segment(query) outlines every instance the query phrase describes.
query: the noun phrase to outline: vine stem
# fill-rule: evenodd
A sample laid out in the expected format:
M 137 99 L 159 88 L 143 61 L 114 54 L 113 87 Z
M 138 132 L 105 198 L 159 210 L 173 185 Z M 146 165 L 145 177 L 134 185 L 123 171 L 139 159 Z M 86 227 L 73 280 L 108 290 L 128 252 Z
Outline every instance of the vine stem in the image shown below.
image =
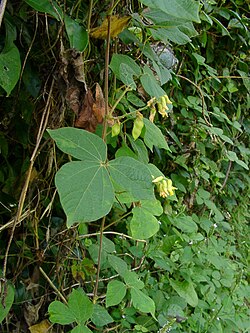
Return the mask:
M 104 123 L 103 127 L 102 138 L 105 143 L 106 140 L 107 128 L 107 124 L 109 113 L 109 104 L 108 100 L 109 90 L 109 63 L 110 51 L 111 29 L 111 16 L 113 9 L 114 4 L 114 0 L 112 0 L 110 5 L 110 9 L 107 16 L 108 26 L 106 42 L 105 61 L 105 79 L 104 86 L 105 108 L 105 112 Z M 98 296 L 97 296 L 99 280 L 100 270 L 101 264 L 102 244 L 104 228 L 105 224 L 106 216 L 102 217 L 102 221 L 100 229 L 100 241 L 98 255 L 97 273 L 96 277 L 96 281 L 93 293 L 93 303 L 95 304 Z
M 95 285 L 93 293 L 93 303 L 95 304 L 98 297 L 97 295 L 98 289 L 99 279 L 100 273 L 101 259 L 102 249 L 103 233 L 106 217 L 105 215 L 102 219 L 102 221 L 100 231 L 100 241 L 98 255 L 98 262 L 96 278 Z

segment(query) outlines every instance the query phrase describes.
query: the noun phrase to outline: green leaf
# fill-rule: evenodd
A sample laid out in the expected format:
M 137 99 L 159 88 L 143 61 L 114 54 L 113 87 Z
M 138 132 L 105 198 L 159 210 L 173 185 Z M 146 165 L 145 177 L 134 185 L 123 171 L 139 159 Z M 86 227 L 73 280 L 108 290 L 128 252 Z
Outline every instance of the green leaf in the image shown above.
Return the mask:
M 154 318 L 155 309 L 155 305 L 154 301 L 140 290 L 138 289 L 132 288 L 130 292 L 131 292 L 131 296 L 132 302 L 134 307 L 140 311 L 146 313 L 151 313 L 151 314 Z
M 133 78 L 133 77 L 135 74 L 135 73 L 131 67 L 124 63 L 121 63 L 119 69 L 119 75 L 120 79 L 125 85 L 129 86 L 132 90 L 136 90 L 136 84 Z
M 149 162 L 148 152 L 146 147 L 144 143 L 141 139 L 133 140 L 131 136 L 129 135 L 128 137 L 132 147 L 136 154 L 137 154 L 138 158 L 139 161 L 146 164 Z
M 0 80 L 0 86 L 6 91 L 7 95 L 8 96 L 14 88 L 19 79 L 20 74 L 21 70 L 21 64 L 20 55 L 17 47 L 13 44 L 12 45 L 12 46 L 7 48 L 6 52 L 4 52 L 0 53 L 0 73 L 1 71 Z
M 93 313 L 91 317 L 91 321 L 98 327 L 102 327 L 108 324 L 113 322 L 114 321 L 113 319 L 109 314 L 107 310 L 98 304 L 94 304 L 94 309 Z
M 71 311 L 74 315 L 76 319 L 74 320 L 79 324 L 83 324 L 92 316 L 93 310 L 93 305 L 86 294 L 84 293 L 82 289 L 78 288 L 80 289 L 74 289 L 70 295 L 69 298 L 68 302 L 68 306 Z
M 34 0 L 25 0 L 25 2 L 37 11 L 50 14 L 52 16 L 58 20 L 63 17 L 63 13 L 60 7 L 57 5 L 55 1 L 45 0 L 38 0 L 40 1 Z
M 113 242 L 109 239 L 103 236 L 102 241 L 102 250 L 108 253 L 113 253 L 117 250 L 115 250 L 115 246 L 114 242 Z M 98 242 L 99 244 L 100 240 L 98 237 Z
M 164 12 L 177 18 L 181 18 L 183 19 L 200 23 L 199 14 L 199 1 L 189 0 L 173 0 L 169 1 L 163 0 L 141 0 L 139 1 L 151 8 L 159 9 L 160 10 Z
M 159 230 L 159 223 L 157 219 L 146 209 L 142 207 L 134 207 L 132 211 L 133 212 L 133 216 L 130 222 L 130 226 L 131 232 L 133 237 L 137 239 L 147 239 L 151 237 L 156 234 Z
M 121 157 L 116 159 L 109 162 L 108 167 L 109 172 L 112 180 L 119 184 L 124 190 L 132 195 L 134 199 L 134 201 L 139 200 L 144 200 L 142 199 L 149 200 L 154 199 L 154 196 L 152 180 L 150 173 L 146 165 L 132 158 L 128 157 Z
M 88 44 L 88 35 L 86 29 L 85 29 L 77 22 L 71 18 L 67 15 L 65 15 L 64 21 L 67 34 L 69 39 L 71 49 L 72 48 L 74 48 L 79 51 L 82 52 L 85 50 Z
M 4 308 L 2 302 L 0 302 L 0 324 L 8 314 L 14 301 L 14 289 L 9 283 L 7 286 L 7 291 L 5 295 L 5 301 L 4 299 L 5 305 L 5 307 Z M 5 287 L 1 285 L 2 289 L 3 288 Z
M 97 220 L 105 215 L 109 213 L 114 201 L 114 190 L 108 173 L 105 167 L 99 164 L 101 163 L 88 161 L 87 162 L 79 161 L 75 161 L 65 164 L 57 173 L 55 179 L 56 186 L 58 190 L 61 202 L 67 216 L 67 226 L 69 227 L 76 222 L 88 222 Z
M 174 279 L 169 279 L 170 283 L 170 284 L 174 290 L 178 293 L 178 295 L 184 298 L 188 304 L 192 306 L 192 307 L 196 307 L 198 304 L 198 297 L 195 290 L 192 282 L 190 281 L 181 281 L 183 282 L 172 280 Z
M 50 321 L 54 323 L 58 323 L 62 325 L 69 324 L 75 322 L 82 325 L 90 318 L 93 312 L 93 305 L 85 294 L 82 289 L 74 289 L 69 297 L 68 304 L 66 305 L 61 302 L 57 301 L 52 302 L 49 306 L 48 311 L 50 315 Z
M 53 301 L 49 306 L 48 310 L 50 317 L 50 321 L 53 323 L 58 323 L 62 325 L 66 325 L 74 322 L 75 321 L 75 317 L 73 313 L 69 310 L 68 306 L 59 301 Z
M 140 280 L 138 276 L 135 272 L 128 271 L 124 276 L 124 280 L 127 286 L 127 287 L 132 288 L 141 289 L 145 286 L 144 285 L 143 281 Z
M 128 270 L 127 263 L 122 259 L 116 256 L 112 255 L 108 255 L 108 260 L 111 266 L 119 275 L 124 276 L 125 274 Z
M 112 57 L 110 65 L 109 65 L 111 69 L 117 77 L 119 79 L 122 81 L 121 72 L 124 76 L 127 67 L 121 67 L 122 64 L 127 66 L 129 67 L 130 75 L 137 77 L 139 77 L 141 73 L 141 69 L 140 68 L 132 58 L 126 55 L 114 54 Z M 128 83 L 123 82 L 126 84 Z M 134 72 L 133 73 L 133 74 L 130 73 Z
M 146 211 L 150 212 L 152 215 L 159 216 L 163 213 L 163 209 L 160 201 L 158 200 L 142 200 L 141 203 L 140 207 L 144 209 Z
M 153 150 L 153 146 L 157 146 L 156 147 L 165 149 L 169 151 L 171 151 L 170 150 L 167 143 L 165 138 L 161 131 L 155 124 L 148 120 L 149 119 L 144 118 L 143 120 L 146 129 L 144 137 L 144 141 L 145 143 L 151 151 Z
M 91 333 L 93 332 L 84 325 L 79 325 L 77 326 L 72 330 L 71 329 L 70 333 Z
M 165 91 L 162 89 L 154 76 L 149 74 L 150 73 L 145 73 L 140 76 L 140 80 L 142 85 L 144 89 L 151 97 L 155 97 L 158 98 L 164 95 L 165 95 Z
M 94 134 L 84 130 L 68 127 L 52 130 L 48 130 L 49 135 L 55 140 L 57 145 L 59 149 L 68 154 L 69 154 L 78 159 L 86 161 L 95 161 L 101 163 L 106 161 L 107 153 L 107 149 L 106 145 L 101 138 Z
M 115 280 L 109 282 L 107 287 L 106 302 L 106 307 L 117 305 L 122 301 L 126 294 L 127 289 L 125 284 L 123 282 Z
M 181 230 L 185 233 L 194 233 L 198 231 L 198 227 L 196 223 L 193 221 L 192 217 L 188 216 L 178 216 L 180 217 L 173 218 L 173 220 L 174 226 L 175 226 Z

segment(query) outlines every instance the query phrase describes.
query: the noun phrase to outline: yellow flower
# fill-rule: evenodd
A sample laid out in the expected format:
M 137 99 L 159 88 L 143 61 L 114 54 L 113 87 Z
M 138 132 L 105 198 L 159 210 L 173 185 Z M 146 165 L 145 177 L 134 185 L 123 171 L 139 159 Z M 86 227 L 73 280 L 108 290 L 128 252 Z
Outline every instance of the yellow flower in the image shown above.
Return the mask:
M 158 192 L 161 197 L 166 198 L 166 197 L 174 195 L 174 192 L 177 188 L 173 186 L 171 179 L 165 178 L 163 176 L 159 176 L 152 181 L 156 186 Z

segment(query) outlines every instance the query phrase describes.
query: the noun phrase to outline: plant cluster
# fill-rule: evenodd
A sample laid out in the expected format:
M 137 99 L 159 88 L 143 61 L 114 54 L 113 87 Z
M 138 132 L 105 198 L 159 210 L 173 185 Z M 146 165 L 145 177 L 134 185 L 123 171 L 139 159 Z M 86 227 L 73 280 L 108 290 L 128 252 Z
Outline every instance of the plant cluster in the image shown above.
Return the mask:
M 250 290 L 247 277 L 249 254 L 248 228 L 250 195 L 249 160 L 249 144 L 250 124 L 248 115 L 250 103 L 249 60 L 249 6 L 242 0 L 228 1 L 158 0 L 86 1 L 25 0 L 19 2 L 9 1 L 4 12 L 0 45 L 0 95 L 1 101 L 0 155 L 2 167 L 0 171 L 0 287 L 1 294 L 0 313 L 1 332 L 70 332 L 74 333 L 103 332 L 154 332 L 241 333 L 249 331 L 249 308 Z

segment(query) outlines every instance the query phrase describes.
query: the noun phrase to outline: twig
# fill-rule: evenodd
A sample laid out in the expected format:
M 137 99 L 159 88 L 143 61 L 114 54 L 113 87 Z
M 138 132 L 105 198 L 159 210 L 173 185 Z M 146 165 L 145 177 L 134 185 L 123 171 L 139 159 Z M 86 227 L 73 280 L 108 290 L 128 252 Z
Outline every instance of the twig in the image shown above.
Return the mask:
M 220 191 L 222 191 L 226 185 L 228 179 L 231 169 L 232 165 L 232 161 L 230 159 L 228 166 L 225 178 L 221 188 Z
M 20 196 L 19 201 L 17 212 L 12 228 L 10 237 L 8 242 L 4 259 L 3 269 L 3 273 L 2 273 L 4 281 L 6 282 L 6 273 L 7 267 L 8 255 L 13 238 L 16 226 L 20 223 L 20 221 L 27 193 L 28 188 L 30 181 L 33 168 L 36 158 L 38 149 L 43 136 L 43 134 L 46 129 L 50 111 L 50 102 L 52 94 L 54 84 L 54 80 L 53 78 L 49 93 L 47 101 L 42 117 L 39 129 L 37 136 L 36 143 L 33 153 L 30 159 L 30 163 L 29 168 L 27 172 L 27 176 Z
M 39 270 L 47 281 L 48 281 L 49 285 L 54 289 L 56 293 L 61 299 L 65 304 L 67 304 L 67 300 L 66 299 L 62 294 L 57 288 L 54 284 L 50 279 L 48 276 L 40 266 L 39 269 Z
M 95 304 L 97 299 L 97 295 L 100 272 L 101 262 L 102 247 L 103 233 L 106 217 L 105 215 L 102 219 L 102 221 L 100 231 L 100 241 L 98 255 L 98 262 L 97 269 L 96 280 L 94 289 L 93 294 L 94 294 L 93 299 L 93 303 Z
M 199 85 L 198 85 L 191 80 L 186 77 L 179 74 L 177 76 L 187 81 L 196 87 L 200 94 L 202 103 L 202 111 L 203 117 L 206 123 L 209 127 L 212 127 L 211 123 L 207 120 L 205 113 L 205 106 L 206 106 L 205 102 L 204 95 Z
M 5 10 L 7 4 L 7 0 L 2 0 L 0 4 L 0 28 L 1 26 L 1 25 L 3 18 Z

